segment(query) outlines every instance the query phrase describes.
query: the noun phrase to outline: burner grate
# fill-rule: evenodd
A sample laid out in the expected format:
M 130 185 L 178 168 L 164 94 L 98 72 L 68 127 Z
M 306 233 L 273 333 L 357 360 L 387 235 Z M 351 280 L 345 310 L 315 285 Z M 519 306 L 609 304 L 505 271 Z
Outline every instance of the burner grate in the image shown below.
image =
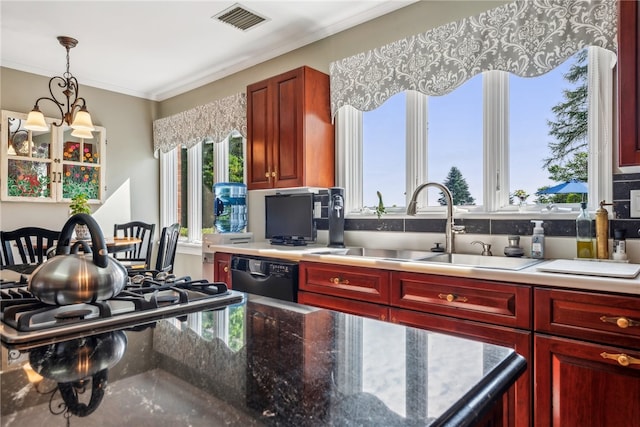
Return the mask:
M 125 289 L 113 298 L 103 301 L 59 306 L 42 303 L 23 285 L 4 285 L 0 290 L 0 305 L 2 322 L 18 331 L 37 331 L 47 329 L 62 328 L 66 325 L 90 323 L 99 319 L 123 317 L 130 313 L 147 312 L 152 313 L 169 306 L 188 307 L 191 302 L 201 301 L 228 294 L 227 286 L 223 283 L 212 283 L 205 280 L 193 280 L 188 276 L 177 278 L 166 274 L 160 277 L 143 276 L 142 280 L 130 280 Z

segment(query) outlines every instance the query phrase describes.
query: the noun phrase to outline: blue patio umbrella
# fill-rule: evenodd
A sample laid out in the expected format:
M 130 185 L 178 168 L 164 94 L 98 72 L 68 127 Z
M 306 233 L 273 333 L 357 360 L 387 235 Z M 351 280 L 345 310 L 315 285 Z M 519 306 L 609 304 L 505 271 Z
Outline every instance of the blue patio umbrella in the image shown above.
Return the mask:
M 567 194 L 571 193 L 580 194 L 588 194 L 588 189 L 587 185 L 583 182 L 573 179 L 571 180 L 567 181 L 537 192 L 537 194 Z

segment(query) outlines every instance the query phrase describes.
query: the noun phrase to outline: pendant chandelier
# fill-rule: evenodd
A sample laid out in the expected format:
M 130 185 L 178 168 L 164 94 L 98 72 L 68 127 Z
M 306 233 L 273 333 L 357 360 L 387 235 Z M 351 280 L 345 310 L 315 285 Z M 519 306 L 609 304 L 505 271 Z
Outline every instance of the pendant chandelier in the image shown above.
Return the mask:
M 59 42 L 66 50 L 66 72 L 61 76 L 52 77 L 49 82 L 49 91 L 51 96 L 38 98 L 33 109 L 28 115 L 25 128 L 32 131 L 48 131 L 49 127 L 46 122 L 43 114 L 39 108 L 39 102 L 44 100 L 51 101 L 58 107 L 61 117 L 59 122 L 54 122 L 53 125 L 59 127 L 65 123 L 73 129 L 71 135 L 80 138 L 91 139 L 93 136 L 91 132 L 95 129 L 92 123 L 91 117 L 86 108 L 86 102 L 84 98 L 78 96 L 79 90 L 79 85 L 77 79 L 69 72 L 69 53 L 70 49 L 76 46 L 78 42 L 75 38 L 64 36 L 57 37 Z M 59 100 L 54 93 L 54 87 L 57 87 L 58 96 L 63 95 L 66 99 Z

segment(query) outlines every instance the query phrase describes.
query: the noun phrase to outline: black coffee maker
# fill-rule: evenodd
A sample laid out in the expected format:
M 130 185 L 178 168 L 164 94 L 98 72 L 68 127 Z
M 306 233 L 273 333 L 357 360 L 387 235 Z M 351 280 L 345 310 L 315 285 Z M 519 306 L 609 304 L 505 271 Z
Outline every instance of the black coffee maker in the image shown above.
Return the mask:
M 328 247 L 344 247 L 344 218 L 345 214 L 344 209 L 344 189 L 339 187 L 330 187 L 329 192 L 328 226 L 329 232 L 329 242 Z

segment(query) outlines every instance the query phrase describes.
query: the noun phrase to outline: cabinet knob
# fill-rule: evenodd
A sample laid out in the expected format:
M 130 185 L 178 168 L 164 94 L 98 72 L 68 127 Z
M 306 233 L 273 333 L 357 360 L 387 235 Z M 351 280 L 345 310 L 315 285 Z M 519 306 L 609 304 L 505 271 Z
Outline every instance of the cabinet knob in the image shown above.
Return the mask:
M 613 317 L 601 316 L 600 319 L 603 322 L 608 323 L 612 323 L 616 324 L 620 328 L 625 329 L 629 327 L 640 326 L 640 322 L 632 319 L 627 318 L 623 316 L 617 317 Z
M 228 274 L 229 268 L 228 266 L 224 266 L 223 270 L 226 274 L 227 272 Z
M 623 353 L 618 354 L 614 354 L 603 352 L 599 355 L 605 359 L 611 359 L 616 361 L 622 366 L 627 366 L 633 364 L 640 364 L 640 359 L 629 356 Z
M 338 277 L 333 277 L 329 279 L 330 282 L 336 285 L 349 285 L 349 280 L 345 279 L 342 279 Z
M 437 298 L 444 299 L 449 302 L 459 301 L 460 302 L 466 302 L 469 300 L 465 297 L 461 297 L 454 294 L 439 294 Z

